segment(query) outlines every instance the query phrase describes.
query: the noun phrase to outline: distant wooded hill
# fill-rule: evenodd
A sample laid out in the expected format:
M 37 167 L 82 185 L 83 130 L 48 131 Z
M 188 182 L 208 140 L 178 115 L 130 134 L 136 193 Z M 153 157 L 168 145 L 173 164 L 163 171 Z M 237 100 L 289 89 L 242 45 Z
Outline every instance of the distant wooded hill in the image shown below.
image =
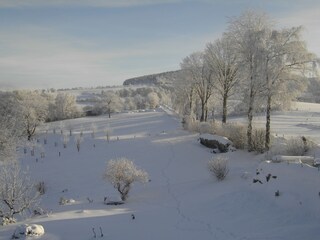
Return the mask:
M 124 86 L 133 85 L 144 85 L 159 86 L 170 87 L 173 85 L 172 84 L 178 76 L 181 71 L 182 70 L 178 70 L 176 71 L 172 71 L 155 74 L 147 75 L 139 77 L 131 78 L 124 81 L 123 84 Z

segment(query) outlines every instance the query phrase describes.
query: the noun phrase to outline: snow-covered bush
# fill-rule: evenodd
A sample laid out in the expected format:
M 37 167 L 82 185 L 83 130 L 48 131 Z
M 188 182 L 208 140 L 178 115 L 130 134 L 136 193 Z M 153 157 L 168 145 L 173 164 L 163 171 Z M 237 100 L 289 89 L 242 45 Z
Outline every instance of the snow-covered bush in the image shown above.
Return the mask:
M 12 236 L 12 239 L 24 239 L 27 237 L 37 237 L 41 236 L 45 233 L 44 229 L 42 225 L 35 224 L 27 225 L 29 224 L 26 224 L 18 226 Z
M 16 223 L 16 219 L 12 217 L 13 218 L 7 217 L 2 217 L 0 220 L 0 225 L 3 226 L 4 226 Z M 1 215 L 1 211 L 0 213 Z
M 214 126 L 214 130 L 215 134 L 226 137 L 231 141 L 232 141 L 234 147 L 238 149 L 244 149 L 246 146 L 247 140 L 246 129 L 246 125 L 227 123 L 228 124 L 215 123 Z
M 199 125 L 199 132 L 200 134 L 209 133 L 211 132 L 211 124 L 208 122 L 201 122 Z
M 195 120 L 191 117 L 189 116 L 185 116 L 182 121 L 183 127 L 186 130 L 193 132 L 200 132 L 200 122 Z
M 75 141 L 78 153 L 80 150 L 81 143 L 82 141 L 82 137 L 80 133 L 79 136 L 78 134 L 75 138 Z
M 228 164 L 228 160 L 227 158 L 220 155 L 218 155 L 218 156 L 208 162 L 208 168 L 209 170 L 219 181 L 224 180 L 227 175 L 229 171 Z
M 108 124 L 104 131 L 105 131 L 106 139 L 107 137 L 107 142 L 109 142 L 111 137 L 112 131 L 112 129 L 109 124 Z
M 67 145 L 69 141 L 69 135 L 67 133 L 63 133 L 62 142 L 63 140 L 63 147 L 66 148 L 67 148 Z
M 39 183 L 35 185 L 37 186 L 35 186 L 40 195 L 44 195 L 46 191 L 46 187 L 44 183 L 44 181 L 39 181 L 41 182 L 37 182 Z
M 61 197 L 59 201 L 60 206 L 61 205 L 64 205 L 76 203 L 77 202 L 73 199 L 67 199 L 63 197 Z
M 14 163 L 1 166 L 0 173 L 0 217 L 2 218 L 13 219 L 14 215 L 21 214 L 25 211 L 36 205 L 39 195 L 34 185 L 31 181 L 28 173 L 23 171 L 17 163 Z
M 252 134 L 252 151 L 254 151 L 260 153 L 264 153 L 265 151 L 265 139 L 266 133 L 265 129 L 253 129 Z
M 93 139 L 95 138 L 97 130 L 97 126 L 93 123 L 91 125 L 91 135 Z
M 146 183 L 148 180 L 148 174 L 145 170 L 138 169 L 132 161 L 126 158 L 120 158 L 118 159 L 110 160 L 107 165 L 106 170 L 104 174 L 104 179 L 108 180 L 119 192 L 123 201 L 125 201 L 128 197 L 129 192 L 131 188 L 132 183 L 137 181 L 139 182 Z
M 287 140 L 286 143 L 286 155 L 293 156 L 301 156 L 305 155 L 308 151 L 315 147 L 315 143 L 311 140 L 303 136 L 301 137 L 293 137 Z

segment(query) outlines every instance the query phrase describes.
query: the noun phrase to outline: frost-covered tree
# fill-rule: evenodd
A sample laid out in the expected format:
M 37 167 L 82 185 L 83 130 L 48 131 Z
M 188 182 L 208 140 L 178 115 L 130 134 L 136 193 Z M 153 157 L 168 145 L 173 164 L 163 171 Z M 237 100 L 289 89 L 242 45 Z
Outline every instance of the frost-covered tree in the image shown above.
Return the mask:
M 238 56 L 242 74 L 244 79 L 243 86 L 244 84 L 244 92 L 247 97 L 247 116 L 248 120 L 247 139 L 248 150 L 252 151 L 252 124 L 255 108 L 255 106 L 264 87 L 263 76 L 261 75 L 262 71 L 262 64 L 263 59 L 262 55 L 263 49 L 263 45 L 270 30 L 272 25 L 270 19 L 264 14 L 251 11 L 247 11 L 238 17 L 231 19 L 226 37 L 230 40 L 232 48 Z
M 31 180 L 29 174 L 21 169 L 19 165 L 15 162 L 16 163 L 6 164 L 1 166 L 0 173 L 0 217 L 6 220 L 12 220 L 16 214 L 21 214 L 32 207 L 38 203 L 39 194 L 36 190 L 35 186 Z
M 17 91 L 16 94 L 21 109 L 22 119 L 21 125 L 25 135 L 30 141 L 35 134 L 38 127 L 46 120 L 48 113 L 48 103 L 46 98 L 36 92 L 28 91 Z
M 21 126 L 22 122 L 22 113 L 21 108 L 17 98 L 15 94 L 8 92 L 0 92 L 0 134 L 0 162 L 4 162 L 14 160 L 16 152 L 16 148 L 21 140 L 21 136 L 23 135 L 23 130 Z
M 126 97 L 124 100 L 124 110 L 136 110 L 137 108 L 136 103 L 135 105 L 134 98 L 132 97 Z
M 124 202 L 127 198 L 132 185 L 135 182 L 139 182 L 146 183 L 148 180 L 148 173 L 145 171 L 137 168 L 135 164 L 130 160 L 126 158 L 118 158 L 120 159 L 111 160 L 108 162 L 106 170 L 104 174 L 104 178 L 108 181 L 117 189 L 121 196 L 121 198 Z
M 213 77 L 212 72 L 208 67 L 205 61 L 204 53 L 200 52 L 196 52 L 191 54 L 185 58 L 183 60 L 181 64 L 181 69 L 187 73 L 190 76 L 193 83 L 194 90 L 198 97 L 200 101 L 201 107 L 201 112 L 200 121 L 207 121 L 208 106 L 208 102 L 213 93 L 214 87 L 214 81 Z
M 212 43 L 208 43 L 205 50 L 205 60 L 208 66 L 212 72 L 215 80 L 215 88 L 222 99 L 222 122 L 226 124 L 227 116 L 227 104 L 229 97 L 233 94 L 236 85 L 240 79 L 239 75 L 238 56 L 236 52 L 232 50 L 231 44 L 232 44 L 228 37 L 224 37 L 219 39 Z
M 76 100 L 75 96 L 67 93 L 60 93 L 62 92 L 58 93 L 55 99 L 55 107 L 54 105 L 55 112 L 54 110 L 55 114 L 54 120 L 58 120 L 69 119 L 75 118 L 81 116 L 81 113 L 77 106 Z
M 145 97 L 141 96 L 143 95 L 137 94 L 134 97 L 134 102 L 136 106 L 137 109 L 145 109 L 146 107 L 146 101 Z
M 149 105 L 150 108 L 153 109 L 159 106 L 160 100 L 158 94 L 154 92 L 152 92 L 148 94 L 147 97 L 147 98 Z
M 313 62 L 315 61 L 315 56 L 307 51 L 305 42 L 301 38 L 302 27 L 294 27 L 292 28 L 287 28 L 279 30 L 273 30 L 269 32 L 264 43 L 262 53 L 262 75 L 265 82 L 265 87 L 264 91 L 266 100 L 266 126 L 265 147 L 268 151 L 270 147 L 270 136 L 271 114 L 272 105 L 276 103 L 277 100 L 283 102 L 287 99 L 291 100 L 294 97 L 304 88 L 303 79 L 305 79 L 306 74 L 312 71 Z
M 122 109 L 122 102 L 119 96 L 115 92 L 111 91 L 106 91 L 108 92 L 103 92 L 99 101 L 94 107 L 94 110 L 99 114 L 108 114 L 109 118 L 111 118 L 111 114 Z
M 195 95 L 194 83 L 192 77 L 188 72 L 189 71 L 182 70 L 178 75 L 176 81 L 174 81 L 174 102 L 175 106 L 178 110 L 185 117 L 183 118 L 188 118 L 192 119 L 194 114 L 194 104 L 196 96 Z M 182 65 L 181 68 L 183 68 Z

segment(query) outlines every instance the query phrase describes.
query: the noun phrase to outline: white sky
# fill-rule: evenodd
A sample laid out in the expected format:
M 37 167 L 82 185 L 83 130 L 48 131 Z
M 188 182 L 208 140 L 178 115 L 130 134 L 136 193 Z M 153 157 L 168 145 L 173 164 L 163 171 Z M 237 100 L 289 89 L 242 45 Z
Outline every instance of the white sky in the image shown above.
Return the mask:
M 258 1 L 250 0 L 231 0 L 227 1 L 219 0 L 121 0 L 58 0 L 47 1 L 37 0 L 0 0 L 0 89 L 33 88 L 62 88 L 119 85 L 127 78 L 154 73 L 179 69 L 182 58 L 193 52 L 204 49 L 206 43 L 219 37 L 226 28 L 229 17 L 238 15 L 246 9 L 255 9 L 266 12 L 282 26 L 292 26 L 303 25 L 305 29 L 304 38 L 307 42 L 310 50 L 320 56 L 320 45 L 318 44 L 320 35 L 320 3 L 312 0 L 299 1 L 277 0 L 262 0 Z

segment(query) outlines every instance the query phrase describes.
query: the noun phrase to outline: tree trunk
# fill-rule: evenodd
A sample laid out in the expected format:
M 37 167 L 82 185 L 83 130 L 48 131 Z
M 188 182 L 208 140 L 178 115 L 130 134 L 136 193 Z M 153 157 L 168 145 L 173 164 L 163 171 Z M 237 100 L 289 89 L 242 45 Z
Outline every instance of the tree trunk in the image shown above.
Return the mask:
M 266 82 L 268 87 L 267 90 L 268 90 L 266 112 L 266 127 L 265 144 L 265 149 L 267 152 L 270 148 L 270 140 L 271 122 L 271 92 L 270 94 L 271 88 L 271 83 L 269 77 L 268 71 L 269 63 L 269 59 L 267 56 L 266 63 Z
M 253 91 L 251 88 L 250 93 L 249 107 L 248 112 L 248 119 L 247 136 L 247 140 L 248 150 L 249 152 L 253 150 L 252 147 L 252 128 L 253 112 L 253 104 L 254 98 Z
M 224 94 L 223 97 L 223 110 L 222 119 L 222 123 L 226 123 L 227 117 L 227 94 Z
M 192 114 L 193 104 L 193 90 L 191 87 L 190 96 L 189 108 L 190 112 L 189 110 L 190 114 L 191 117 L 193 113 Z
M 200 122 L 204 122 L 205 120 L 205 105 L 202 101 L 201 106 L 201 113 Z
M 271 128 L 271 97 L 269 93 L 267 100 L 266 118 L 266 128 L 265 145 L 265 149 L 268 151 L 270 148 L 270 138 L 271 132 L 270 134 Z
M 208 106 L 206 103 L 205 110 L 205 122 L 207 122 L 208 116 Z

